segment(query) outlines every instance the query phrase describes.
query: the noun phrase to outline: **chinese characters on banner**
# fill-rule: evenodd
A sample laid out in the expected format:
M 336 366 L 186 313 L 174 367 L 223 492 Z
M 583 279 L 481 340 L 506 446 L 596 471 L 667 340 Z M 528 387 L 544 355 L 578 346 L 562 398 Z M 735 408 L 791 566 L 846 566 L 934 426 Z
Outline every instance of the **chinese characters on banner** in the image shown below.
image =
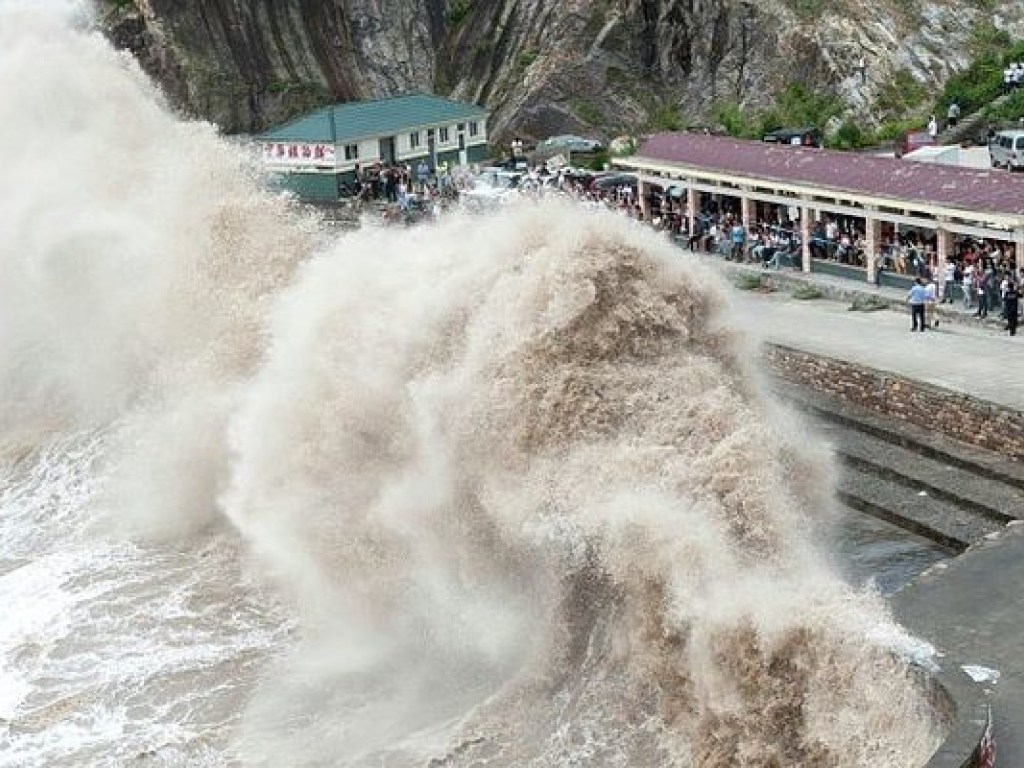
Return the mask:
M 268 164 L 281 165 L 334 165 L 336 155 L 334 146 L 330 144 L 313 144 L 307 143 L 297 144 L 277 142 L 262 144 L 263 158 Z

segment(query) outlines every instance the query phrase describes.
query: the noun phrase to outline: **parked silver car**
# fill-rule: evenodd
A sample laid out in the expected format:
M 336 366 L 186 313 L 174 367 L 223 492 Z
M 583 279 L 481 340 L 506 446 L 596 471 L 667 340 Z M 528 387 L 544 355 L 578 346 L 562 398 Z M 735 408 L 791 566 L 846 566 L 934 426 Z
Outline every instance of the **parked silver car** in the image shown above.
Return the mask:
M 989 143 L 989 151 L 992 168 L 1004 167 L 1010 170 L 1018 170 L 1024 167 L 1024 130 L 1008 130 L 997 133 Z
M 589 153 L 603 150 L 603 144 L 598 140 L 568 134 L 550 137 L 539 144 L 538 147 L 549 148 L 561 148 L 573 152 Z

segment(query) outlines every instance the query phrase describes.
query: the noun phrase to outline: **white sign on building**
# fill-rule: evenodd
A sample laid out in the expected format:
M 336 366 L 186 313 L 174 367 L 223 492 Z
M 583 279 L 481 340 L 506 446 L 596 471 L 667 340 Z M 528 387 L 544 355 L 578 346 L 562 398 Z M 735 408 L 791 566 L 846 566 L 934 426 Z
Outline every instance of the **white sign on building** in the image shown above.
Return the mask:
M 263 158 L 266 163 L 274 165 L 300 166 L 317 165 L 334 165 L 336 158 L 335 147 L 331 144 L 311 143 L 267 142 L 262 144 Z

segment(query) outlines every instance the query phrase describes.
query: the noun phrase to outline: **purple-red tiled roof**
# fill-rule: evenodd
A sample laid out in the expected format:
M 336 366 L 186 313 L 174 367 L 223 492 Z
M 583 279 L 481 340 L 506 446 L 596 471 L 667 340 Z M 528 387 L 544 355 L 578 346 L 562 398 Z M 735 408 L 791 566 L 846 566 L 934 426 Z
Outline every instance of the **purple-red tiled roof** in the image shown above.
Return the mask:
M 889 158 L 857 153 L 742 140 L 703 134 L 667 133 L 653 136 L 642 145 L 636 157 L 638 161 L 659 161 L 717 173 L 839 190 L 862 195 L 893 200 L 897 207 L 912 207 L 913 201 L 974 212 L 1024 216 L 1024 177 L 1000 170 L 983 170 Z

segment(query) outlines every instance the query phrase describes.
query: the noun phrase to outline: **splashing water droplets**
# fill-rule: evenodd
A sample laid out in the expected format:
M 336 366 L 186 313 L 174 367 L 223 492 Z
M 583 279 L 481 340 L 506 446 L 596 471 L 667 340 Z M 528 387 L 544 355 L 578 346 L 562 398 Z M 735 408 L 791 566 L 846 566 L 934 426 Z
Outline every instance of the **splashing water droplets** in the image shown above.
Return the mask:
M 829 495 L 828 462 L 818 444 L 764 394 L 748 341 L 730 328 L 725 287 L 662 240 L 620 218 L 556 204 L 511 206 L 495 217 L 453 216 L 426 229 L 361 229 L 323 246 L 314 222 L 263 189 L 244 147 L 221 140 L 210 126 L 176 121 L 134 63 L 57 7 L 0 1 L 0 92 L 15 119 L 0 121 L 0 144 L 12 148 L 0 177 L 0 470 L 0 593 L 15 618 L 0 631 L 0 765 L 119 765 L 141 756 L 166 764 L 492 766 L 857 766 L 921 764 L 939 737 L 927 700 L 902 659 L 872 637 L 899 635 L 877 596 L 852 591 L 824 565 L 807 532 Z

